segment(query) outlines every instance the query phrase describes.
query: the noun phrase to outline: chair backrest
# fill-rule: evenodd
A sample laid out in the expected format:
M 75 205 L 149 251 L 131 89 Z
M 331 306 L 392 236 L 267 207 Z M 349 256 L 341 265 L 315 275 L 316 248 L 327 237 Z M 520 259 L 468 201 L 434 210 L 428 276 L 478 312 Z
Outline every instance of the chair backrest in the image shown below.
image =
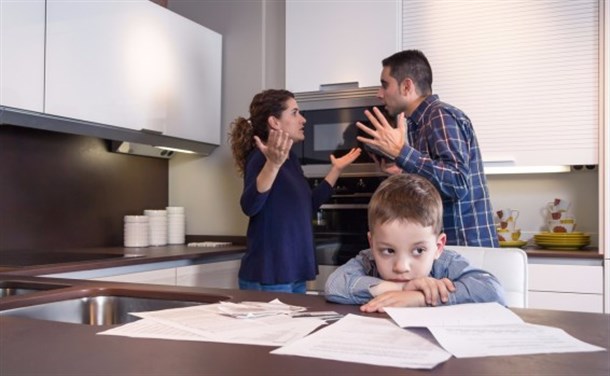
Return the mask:
M 507 306 L 519 308 L 527 308 L 528 304 L 527 292 L 528 286 L 527 259 L 527 255 L 522 249 L 516 248 L 502 248 L 470 247 L 446 245 L 446 249 L 456 251 L 465 257 L 470 261 L 471 265 L 489 272 L 495 276 L 500 282 L 504 288 Z

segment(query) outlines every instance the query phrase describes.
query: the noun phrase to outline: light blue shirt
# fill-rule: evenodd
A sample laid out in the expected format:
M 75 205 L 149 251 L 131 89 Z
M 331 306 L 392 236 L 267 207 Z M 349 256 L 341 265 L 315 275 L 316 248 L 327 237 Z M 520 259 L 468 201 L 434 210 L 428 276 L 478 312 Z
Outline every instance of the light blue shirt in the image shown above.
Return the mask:
M 434 261 L 429 277 L 438 279 L 447 278 L 453 282 L 456 290 L 450 293 L 446 305 L 483 302 L 497 302 L 505 306 L 504 290 L 495 276 L 483 270 L 472 267 L 466 258 L 454 251 L 445 249 L 438 259 Z M 329 277 L 325 285 L 325 296 L 328 301 L 344 304 L 365 304 L 373 298 L 369 288 L 382 282 L 377 270 L 372 251 L 368 249 L 362 251 L 355 257 L 334 271 Z

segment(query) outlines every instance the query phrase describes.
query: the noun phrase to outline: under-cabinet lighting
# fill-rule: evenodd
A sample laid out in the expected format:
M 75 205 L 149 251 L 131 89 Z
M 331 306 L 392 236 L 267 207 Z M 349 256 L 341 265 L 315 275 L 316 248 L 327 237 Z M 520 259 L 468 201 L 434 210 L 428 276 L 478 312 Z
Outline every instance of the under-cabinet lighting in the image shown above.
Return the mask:
M 506 174 L 524 174 L 547 173 L 563 173 L 572 171 L 570 165 L 553 165 L 551 166 L 485 166 L 484 169 L 485 174 L 489 175 Z
M 184 153 L 189 154 L 196 154 L 196 152 L 189 150 L 176 148 L 161 146 L 154 146 L 154 147 L 159 149 L 171 151 Z

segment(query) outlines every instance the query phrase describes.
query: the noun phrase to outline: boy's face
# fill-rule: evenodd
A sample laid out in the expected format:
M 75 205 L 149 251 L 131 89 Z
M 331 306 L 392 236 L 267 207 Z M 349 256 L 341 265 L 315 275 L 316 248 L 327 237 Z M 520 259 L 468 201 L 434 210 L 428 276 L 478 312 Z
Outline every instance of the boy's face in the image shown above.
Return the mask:
M 398 282 L 406 282 L 416 278 L 427 277 L 432 269 L 433 261 L 439 257 L 442 252 L 446 239 L 445 234 L 436 235 L 431 227 L 424 227 L 420 224 L 403 221 L 395 220 L 382 224 L 376 224 L 372 232 L 368 232 L 369 245 L 372 250 L 379 274 L 383 280 Z

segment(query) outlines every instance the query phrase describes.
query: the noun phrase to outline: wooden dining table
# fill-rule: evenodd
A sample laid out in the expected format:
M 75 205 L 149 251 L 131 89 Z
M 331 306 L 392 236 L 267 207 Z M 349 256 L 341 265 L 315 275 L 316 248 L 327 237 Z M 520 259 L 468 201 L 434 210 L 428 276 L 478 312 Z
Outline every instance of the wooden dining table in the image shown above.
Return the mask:
M 606 351 L 467 358 L 451 358 L 430 370 L 423 370 L 371 365 L 314 358 L 271 354 L 274 347 L 208 342 L 168 340 L 98 335 L 96 334 L 111 327 L 74 324 L 17 317 L 0 316 L 0 375 L 239 375 L 461 375 L 610 375 L 610 315 L 605 314 L 529 309 L 511 309 L 527 323 L 545 325 L 563 329 L 573 337 L 590 344 L 603 347 Z M 219 289 L 214 289 L 93 281 L 81 282 L 69 280 L 73 286 L 65 290 L 67 295 L 89 288 L 128 289 L 134 293 L 146 292 L 148 296 L 186 293 L 196 298 L 197 294 L 221 294 L 233 301 L 270 301 L 277 298 L 285 303 L 303 306 L 316 311 L 334 311 L 344 314 L 361 314 L 357 306 L 333 304 L 325 301 L 324 297 L 319 295 L 272 293 Z M 10 306 L 0 300 L 0 311 Z M 370 317 L 388 317 L 379 313 L 366 315 Z M 55 290 L 55 299 L 64 293 Z

